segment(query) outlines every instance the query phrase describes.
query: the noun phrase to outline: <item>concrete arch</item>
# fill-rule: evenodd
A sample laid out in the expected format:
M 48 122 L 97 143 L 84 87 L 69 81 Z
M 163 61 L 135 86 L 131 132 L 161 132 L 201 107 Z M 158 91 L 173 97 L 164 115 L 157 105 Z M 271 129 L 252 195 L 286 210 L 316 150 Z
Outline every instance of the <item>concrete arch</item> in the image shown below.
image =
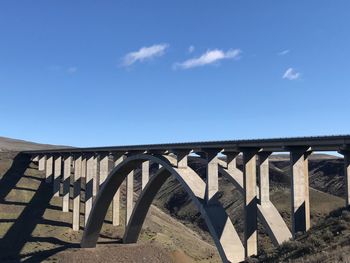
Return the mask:
M 288 227 L 280 214 L 272 202 L 267 203 L 269 204 L 263 206 L 259 204 L 257 205 L 258 211 L 258 217 L 268 234 L 273 244 L 277 246 L 288 240 L 292 238 L 292 235 Z M 219 173 L 228 179 L 235 186 L 237 190 L 244 194 L 243 181 L 243 173 L 237 169 L 234 171 L 230 171 L 220 166 L 219 169 Z
M 134 208 L 124 235 L 123 241 L 126 243 L 136 242 L 138 237 L 148 210 L 157 192 L 168 177 L 174 176 L 187 192 L 205 220 L 223 262 L 238 262 L 244 260 L 244 248 L 240 239 L 231 221 L 226 212 L 219 202 L 215 201 L 207 205 L 204 199 L 206 186 L 204 181 L 190 168 L 177 168 L 172 165 L 170 160 L 162 156 L 156 156 L 145 154 L 140 154 L 129 157 L 111 171 L 97 196 L 86 226 L 81 243 L 81 247 L 95 247 L 106 213 L 115 193 L 129 172 L 145 161 L 151 161 L 160 164 L 162 167 L 155 176 L 152 176 L 142 192 Z

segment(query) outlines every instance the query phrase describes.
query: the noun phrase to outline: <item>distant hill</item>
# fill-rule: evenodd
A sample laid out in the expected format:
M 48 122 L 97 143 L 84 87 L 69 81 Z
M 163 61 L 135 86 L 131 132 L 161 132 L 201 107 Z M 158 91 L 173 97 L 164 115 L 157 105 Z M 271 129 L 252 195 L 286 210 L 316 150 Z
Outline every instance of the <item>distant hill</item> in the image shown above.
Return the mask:
M 13 151 L 37 150 L 49 149 L 58 148 L 66 148 L 69 146 L 61 146 L 57 145 L 43 144 L 26 141 L 17 139 L 13 139 L 5 137 L 0 137 L 0 152 Z

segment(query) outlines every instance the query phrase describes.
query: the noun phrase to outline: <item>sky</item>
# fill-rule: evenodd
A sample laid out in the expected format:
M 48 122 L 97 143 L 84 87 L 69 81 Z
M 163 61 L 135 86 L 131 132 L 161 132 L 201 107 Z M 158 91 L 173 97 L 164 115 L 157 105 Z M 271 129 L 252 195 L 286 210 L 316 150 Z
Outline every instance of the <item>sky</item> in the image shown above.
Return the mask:
M 350 1 L 346 0 L 290 0 L 168 1 L 83 1 L 41 0 L 33 1 L 1 0 L 0 5 L 0 136 L 15 138 L 45 143 L 78 146 L 98 146 L 261 138 L 350 134 Z

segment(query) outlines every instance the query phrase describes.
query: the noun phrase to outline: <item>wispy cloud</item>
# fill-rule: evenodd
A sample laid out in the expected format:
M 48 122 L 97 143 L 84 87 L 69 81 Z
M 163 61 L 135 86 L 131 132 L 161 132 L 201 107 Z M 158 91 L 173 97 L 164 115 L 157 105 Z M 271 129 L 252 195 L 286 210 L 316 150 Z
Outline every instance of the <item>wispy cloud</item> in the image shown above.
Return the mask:
M 294 69 L 292 68 L 288 68 L 285 72 L 282 77 L 284 79 L 292 80 L 296 80 L 299 79 L 301 74 Z
M 140 62 L 164 55 L 165 51 L 169 46 L 168 44 L 158 44 L 147 47 L 143 47 L 141 48 L 137 51 L 131 52 L 125 55 L 123 59 L 122 65 L 125 66 L 129 66 L 139 61 Z
M 283 56 L 288 54 L 289 52 L 290 54 L 290 50 L 288 49 L 286 50 L 284 50 L 277 53 L 279 56 Z
M 67 71 L 68 73 L 73 74 L 77 72 L 78 70 L 78 68 L 74 66 L 70 67 L 67 69 Z
M 190 59 L 180 63 L 175 63 L 174 66 L 175 69 L 179 68 L 183 69 L 187 69 L 206 65 L 212 64 L 220 61 L 226 59 L 238 59 L 240 54 L 242 53 L 240 49 L 231 49 L 225 52 L 221 50 L 217 49 L 213 49 L 215 50 L 209 50 L 205 53 L 203 54 L 199 57 Z
M 188 52 L 191 53 L 195 50 L 195 48 L 192 44 L 190 47 L 189 45 Z

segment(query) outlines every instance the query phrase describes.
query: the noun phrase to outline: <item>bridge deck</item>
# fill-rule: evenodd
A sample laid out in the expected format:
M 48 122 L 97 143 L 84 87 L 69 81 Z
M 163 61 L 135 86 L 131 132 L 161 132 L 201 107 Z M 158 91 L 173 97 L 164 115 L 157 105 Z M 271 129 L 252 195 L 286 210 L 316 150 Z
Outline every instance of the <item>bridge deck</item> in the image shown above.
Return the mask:
M 226 151 L 239 151 L 246 148 L 260 148 L 263 150 L 277 152 L 283 152 L 288 151 L 290 147 L 309 147 L 314 151 L 335 151 L 348 150 L 350 146 L 350 135 L 336 135 L 332 136 L 297 137 L 283 138 L 258 139 L 238 140 L 210 141 L 198 142 L 176 143 L 159 144 L 137 145 L 115 146 L 96 147 L 78 148 L 49 149 L 45 150 L 25 151 L 23 153 L 31 154 L 46 153 L 72 153 L 117 152 L 138 151 L 142 151 L 187 150 L 201 151 L 204 150 L 216 149 Z

